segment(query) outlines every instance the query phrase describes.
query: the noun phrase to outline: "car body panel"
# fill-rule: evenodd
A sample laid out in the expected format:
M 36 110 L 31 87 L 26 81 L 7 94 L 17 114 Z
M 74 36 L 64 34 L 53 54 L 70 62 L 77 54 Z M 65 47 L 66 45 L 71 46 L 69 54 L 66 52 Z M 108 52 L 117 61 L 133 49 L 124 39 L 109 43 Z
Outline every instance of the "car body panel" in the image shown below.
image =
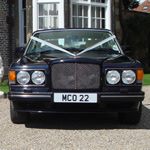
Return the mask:
M 20 71 L 26 71 L 31 75 L 35 70 L 42 71 L 45 75 L 46 79 L 44 83 L 40 85 L 34 85 L 31 80 L 27 85 L 19 85 L 16 80 L 15 84 L 10 84 L 10 90 L 8 94 L 9 99 L 15 103 L 15 110 L 19 112 L 50 112 L 48 113 L 57 112 L 77 112 L 75 113 L 84 112 L 103 112 L 112 111 L 116 112 L 127 111 L 134 111 L 139 109 L 138 103 L 144 100 L 144 92 L 140 89 L 142 89 L 142 83 L 138 83 L 136 80 L 133 84 L 127 85 L 120 80 L 117 84 L 113 85 L 107 83 L 106 78 L 107 71 L 112 70 L 117 70 L 121 74 L 125 70 L 133 70 L 136 75 L 136 70 L 142 69 L 140 62 L 129 57 L 124 54 L 119 44 L 115 38 L 115 41 L 119 48 L 119 54 L 114 54 L 110 55 L 111 57 L 88 58 L 81 55 L 71 55 L 67 57 L 63 57 L 57 58 L 51 57 L 47 54 L 32 54 L 28 55 L 28 50 L 30 46 L 32 39 L 31 39 L 28 44 L 24 53 L 23 56 L 16 61 L 12 63 L 10 67 L 10 71 L 16 71 L 16 75 Z M 88 68 L 90 64 L 94 65 L 99 66 L 100 74 L 98 87 L 94 88 L 65 88 L 54 88 L 52 78 L 52 70 L 53 66 L 60 66 L 66 65 L 75 66 L 75 69 L 78 64 L 78 68 L 85 66 Z M 97 96 L 97 104 L 71 103 L 73 104 L 55 103 L 54 100 L 54 93 L 67 93 L 75 94 L 79 93 L 83 94 L 88 93 L 95 93 Z M 108 33 L 113 35 L 111 31 L 107 30 L 89 29 L 58 29 L 56 30 L 50 30 L 38 31 L 33 33 L 33 37 L 40 33 L 52 32 L 56 32 L 60 31 L 64 32 L 71 31 L 83 31 L 99 32 L 99 31 Z M 89 69 L 88 73 L 92 76 L 92 75 Z M 69 79 L 65 79 L 66 82 L 69 82 Z M 69 70 L 66 69 L 66 75 Z M 68 77 L 73 78 L 73 76 L 68 76 Z M 78 69 L 77 69 L 77 71 L 83 71 Z M 62 80 L 61 83 L 65 84 Z M 54 74 L 57 76 L 57 73 Z M 90 84 L 91 86 L 92 80 Z

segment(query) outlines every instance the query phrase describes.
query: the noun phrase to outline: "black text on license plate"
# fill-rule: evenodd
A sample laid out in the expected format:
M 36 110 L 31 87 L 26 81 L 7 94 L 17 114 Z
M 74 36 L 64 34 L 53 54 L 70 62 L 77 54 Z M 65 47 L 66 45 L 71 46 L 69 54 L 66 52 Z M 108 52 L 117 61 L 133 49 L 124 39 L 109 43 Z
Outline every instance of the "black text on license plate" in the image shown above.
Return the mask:
M 93 94 L 86 93 L 82 94 L 84 93 L 55 93 L 54 96 L 54 102 L 57 103 L 97 103 L 97 94 L 93 93 L 95 94 L 91 93 Z

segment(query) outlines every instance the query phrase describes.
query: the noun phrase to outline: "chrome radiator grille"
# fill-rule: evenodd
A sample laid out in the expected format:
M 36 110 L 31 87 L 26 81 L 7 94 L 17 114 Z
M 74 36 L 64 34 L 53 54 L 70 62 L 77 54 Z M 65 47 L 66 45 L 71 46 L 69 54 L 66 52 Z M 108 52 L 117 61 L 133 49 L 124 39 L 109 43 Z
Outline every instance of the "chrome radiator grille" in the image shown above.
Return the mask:
M 90 64 L 72 63 L 57 63 L 59 64 L 54 64 L 52 67 L 52 87 L 55 89 L 98 89 L 100 86 L 100 66 L 95 64 Z

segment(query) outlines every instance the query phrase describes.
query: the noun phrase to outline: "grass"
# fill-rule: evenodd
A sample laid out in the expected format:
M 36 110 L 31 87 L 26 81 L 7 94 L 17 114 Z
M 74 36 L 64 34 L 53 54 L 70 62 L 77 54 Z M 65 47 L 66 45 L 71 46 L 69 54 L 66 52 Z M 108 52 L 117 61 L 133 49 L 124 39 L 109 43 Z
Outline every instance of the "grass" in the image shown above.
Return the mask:
M 6 85 L 2 86 L 1 84 L 0 89 L 0 91 L 3 91 L 6 95 L 9 90 L 9 87 Z
M 9 89 L 8 83 L 8 79 L 5 79 L 5 81 L 4 79 L 2 83 L 0 83 L 0 91 L 3 91 L 6 95 L 8 93 Z
M 150 85 L 150 74 L 144 74 L 144 77 L 143 86 Z
M 8 81 L 7 79 L 5 82 L 4 80 L 4 82 L 0 84 L 0 91 L 3 91 L 6 95 L 9 90 Z M 144 86 L 150 85 L 150 74 L 144 74 L 144 78 L 143 85 Z

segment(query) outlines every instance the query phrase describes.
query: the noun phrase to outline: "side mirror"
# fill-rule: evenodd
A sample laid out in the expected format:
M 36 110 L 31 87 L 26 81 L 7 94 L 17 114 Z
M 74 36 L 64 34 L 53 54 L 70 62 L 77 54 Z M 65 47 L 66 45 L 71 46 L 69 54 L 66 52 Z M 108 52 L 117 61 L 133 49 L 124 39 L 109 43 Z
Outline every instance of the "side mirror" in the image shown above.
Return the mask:
M 125 54 L 131 53 L 131 47 L 127 45 L 123 45 L 125 46 L 121 46 L 122 49 Z
M 23 47 L 16 47 L 15 51 L 15 55 L 18 57 L 21 57 L 23 54 L 25 50 L 25 48 Z

